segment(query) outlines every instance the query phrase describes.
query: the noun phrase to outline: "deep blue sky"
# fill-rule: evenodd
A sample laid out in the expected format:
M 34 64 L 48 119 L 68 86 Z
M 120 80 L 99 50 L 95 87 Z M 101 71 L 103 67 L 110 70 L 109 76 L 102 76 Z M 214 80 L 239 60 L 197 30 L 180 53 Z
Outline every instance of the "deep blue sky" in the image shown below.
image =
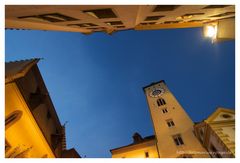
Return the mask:
M 136 131 L 145 136 L 154 134 L 146 99 L 141 88 L 155 81 L 164 80 L 194 122 L 203 120 L 219 106 L 230 108 L 235 108 L 235 41 L 231 41 L 212 44 L 210 40 L 203 38 L 201 28 L 194 28 L 190 29 L 178 29 L 147 31 L 126 31 L 115 33 L 111 36 L 104 33 L 97 33 L 90 35 L 84 35 L 79 33 L 63 32 L 6 30 L 6 61 L 10 61 L 37 57 L 44 58 L 38 64 L 44 80 L 62 124 L 67 120 L 67 148 L 75 147 L 81 156 L 94 157 L 111 157 L 110 149 L 126 145 L 132 142 L 131 136 Z

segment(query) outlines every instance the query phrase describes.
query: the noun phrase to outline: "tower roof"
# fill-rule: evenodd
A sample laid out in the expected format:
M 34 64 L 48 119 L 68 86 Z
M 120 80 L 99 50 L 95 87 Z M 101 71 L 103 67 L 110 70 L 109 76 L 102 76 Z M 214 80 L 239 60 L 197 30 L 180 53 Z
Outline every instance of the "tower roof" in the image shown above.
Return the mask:
M 215 111 L 206 119 L 203 121 L 210 123 L 210 122 L 219 121 L 223 121 L 223 119 L 219 119 L 218 116 L 219 118 L 220 113 L 224 113 L 222 114 L 226 113 L 230 115 L 233 115 L 234 118 L 226 119 L 227 120 L 235 120 L 235 110 L 227 108 L 219 107 L 217 107 Z
M 153 82 L 150 84 L 144 87 L 143 86 L 143 91 L 147 88 L 156 84 L 160 83 L 164 83 L 165 85 L 165 81 L 163 80 L 159 80 L 161 81 Z

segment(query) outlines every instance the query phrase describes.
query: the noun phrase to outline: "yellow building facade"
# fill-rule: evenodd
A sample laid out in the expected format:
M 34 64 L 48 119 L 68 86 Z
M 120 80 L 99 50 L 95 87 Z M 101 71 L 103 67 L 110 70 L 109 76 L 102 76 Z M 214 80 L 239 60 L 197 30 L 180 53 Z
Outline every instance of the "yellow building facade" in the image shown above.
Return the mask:
M 211 157 L 224 158 L 234 158 L 235 156 L 235 112 L 234 110 L 220 107 L 218 108 L 217 108 L 215 112 L 202 122 L 198 123 L 194 125 L 196 135 L 203 146 L 207 149 L 211 156 Z
M 158 155 L 156 144 L 156 140 L 154 135 L 143 138 L 142 138 L 140 134 L 136 133 L 133 136 L 133 143 L 129 144 L 129 145 L 114 149 L 110 150 L 111 153 L 113 158 L 156 158 L 160 157 Z
M 25 157 L 25 158 L 29 157 L 36 158 L 45 157 L 54 158 L 56 157 L 41 131 L 37 123 L 31 114 L 30 110 L 27 105 L 16 84 L 14 83 L 10 83 L 5 85 L 6 97 L 5 95 L 6 100 L 5 105 L 6 110 L 5 113 L 6 120 L 5 141 L 6 145 L 5 146 L 5 157 L 9 158 L 12 157 Z
M 150 147 L 139 142 L 141 145 L 135 145 L 135 147 L 130 156 L 130 148 L 122 147 L 115 149 L 111 150 L 112 157 L 123 157 L 125 156 L 146 158 L 145 152 L 154 153 L 153 155 L 146 154 L 150 157 L 169 158 L 206 158 L 210 157 L 207 151 L 201 144 L 197 138 L 194 134 L 194 124 L 190 118 L 182 107 L 168 88 L 163 80 L 158 82 L 151 84 L 143 88 L 145 93 L 150 112 L 155 134 L 154 140 Z M 121 155 L 116 152 L 121 150 Z M 149 150 L 148 152 L 146 149 L 147 147 Z M 134 145 L 129 145 L 132 147 Z
M 38 59 L 32 59 L 28 60 L 24 60 L 13 62 L 9 62 L 5 64 L 5 158 L 52 158 L 75 157 L 81 157 L 74 148 L 68 150 L 66 149 L 65 126 L 62 126 L 59 120 L 52 102 L 37 65 Z

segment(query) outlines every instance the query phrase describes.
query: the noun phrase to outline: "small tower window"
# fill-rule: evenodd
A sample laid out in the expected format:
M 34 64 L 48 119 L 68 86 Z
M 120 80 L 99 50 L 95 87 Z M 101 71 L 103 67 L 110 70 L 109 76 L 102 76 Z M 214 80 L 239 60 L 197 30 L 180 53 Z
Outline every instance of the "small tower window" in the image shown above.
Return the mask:
M 166 120 L 168 127 L 172 127 L 175 126 L 175 125 L 172 119 L 168 119 L 170 120 Z
M 158 106 L 161 106 L 166 104 L 165 100 L 162 98 L 158 99 L 157 102 Z
M 179 146 L 183 145 L 184 143 L 180 134 L 176 134 L 178 135 L 174 135 L 173 138 L 176 145 Z
M 162 109 L 163 114 L 164 113 L 167 113 L 168 112 L 167 108 L 166 108 Z

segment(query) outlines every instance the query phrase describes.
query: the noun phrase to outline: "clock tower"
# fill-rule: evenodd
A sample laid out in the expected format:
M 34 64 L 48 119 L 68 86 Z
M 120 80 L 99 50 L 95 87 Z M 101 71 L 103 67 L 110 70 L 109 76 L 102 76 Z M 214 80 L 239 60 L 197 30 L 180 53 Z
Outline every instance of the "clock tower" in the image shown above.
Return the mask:
M 143 88 L 145 93 L 149 108 L 156 138 L 157 142 L 157 147 L 158 153 L 160 158 L 166 158 L 189 157 L 196 157 L 198 158 L 209 157 L 208 153 L 202 146 L 195 135 L 194 136 L 194 131 L 193 126 L 194 124 L 188 115 L 168 88 L 164 81 L 163 80 L 151 84 Z

